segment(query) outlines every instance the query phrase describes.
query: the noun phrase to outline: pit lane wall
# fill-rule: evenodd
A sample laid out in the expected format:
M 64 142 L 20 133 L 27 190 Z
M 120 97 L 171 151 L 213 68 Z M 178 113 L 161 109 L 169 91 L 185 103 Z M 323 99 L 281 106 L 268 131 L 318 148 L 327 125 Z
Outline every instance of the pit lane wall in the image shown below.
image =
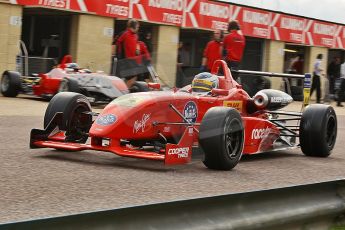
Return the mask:
M 144 229 L 222 229 L 306 229 L 343 229 L 345 225 L 344 217 L 345 209 L 345 180 L 339 180 L 319 183 L 267 190 L 200 198 L 132 207 L 57 217 L 12 223 L 0 224 L 0 229 Z

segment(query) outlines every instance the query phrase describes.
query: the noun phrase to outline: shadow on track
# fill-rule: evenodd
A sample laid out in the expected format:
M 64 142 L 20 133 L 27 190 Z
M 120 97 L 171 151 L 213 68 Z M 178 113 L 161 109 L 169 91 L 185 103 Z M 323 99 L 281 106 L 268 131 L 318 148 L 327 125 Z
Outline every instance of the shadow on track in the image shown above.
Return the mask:
M 299 153 L 296 151 L 291 151 L 287 152 L 283 151 L 278 151 L 274 152 L 268 152 L 250 155 L 243 155 L 241 159 L 241 162 L 249 162 L 266 160 L 271 159 L 276 159 L 289 158 L 302 157 L 306 157 L 302 154 L 304 153 Z
M 177 169 L 182 166 L 165 166 L 163 162 L 159 161 L 151 161 L 143 159 L 139 159 L 120 157 L 115 155 L 114 157 L 106 157 L 104 153 L 76 152 L 77 153 L 69 152 L 63 152 L 56 150 L 50 150 L 52 151 L 47 151 L 45 155 L 33 156 L 35 158 L 60 161 L 69 162 L 87 165 L 99 167 L 114 167 L 130 169 L 150 171 L 163 172 L 175 171 Z

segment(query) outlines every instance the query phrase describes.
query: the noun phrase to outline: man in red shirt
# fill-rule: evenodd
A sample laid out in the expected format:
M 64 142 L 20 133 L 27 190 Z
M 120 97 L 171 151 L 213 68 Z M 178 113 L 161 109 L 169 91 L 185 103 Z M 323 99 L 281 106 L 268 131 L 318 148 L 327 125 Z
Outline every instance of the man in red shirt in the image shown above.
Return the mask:
M 210 72 L 215 61 L 219 59 L 221 59 L 222 50 L 222 46 L 221 37 L 222 34 L 220 30 L 218 30 L 214 32 L 214 40 L 208 42 L 206 47 L 204 50 L 202 62 L 201 71 L 205 72 Z
M 224 38 L 223 44 L 223 48 L 226 54 L 225 59 L 226 62 L 231 71 L 232 76 L 236 81 L 238 77 L 238 73 L 236 72 L 239 68 L 240 62 L 241 62 L 245 46 L 245 38 L 243 34 L 237 21 L 231 21 L 228 26 L 228 30 L 229 34 Z
M 119 60 L 118 62 L 118 66 L 116 75 L 122 78 L 126 78 L 126 83 L 129 88 L 133 85 L 136 80 L 137 76 L 136 72 L 137 64 L 135 60 L 139 53 L 139 49 L 137 49 L 138 43 L 138 35 L 137 35 L 139 28 L 139 22 L 131 18 L 127 23 L 127 28 L 116 41 L 116 55 Z

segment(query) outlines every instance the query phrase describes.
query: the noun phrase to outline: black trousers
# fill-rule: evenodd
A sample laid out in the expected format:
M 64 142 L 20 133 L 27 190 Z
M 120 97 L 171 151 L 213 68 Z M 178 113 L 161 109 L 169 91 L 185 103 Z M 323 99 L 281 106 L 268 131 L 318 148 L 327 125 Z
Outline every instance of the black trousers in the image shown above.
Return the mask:
M 340 88 L 338 91 L 338 98 L 337 105 L 340 105 L 344 97 L 345 91 L 345 79 L 341 79 L 341 83 Z
M 316 89 L 316 93 L 317 103 L 320 103 L 321 93 L 321 87 L 320 76 L 316 75 L 313 75 L 312 82 L 311 90 L 310 94 L 310 98 L 312 95 L 314 90 Z
M 335 85 L 336 77 L 332 75 L 330 75 L 328 79 L 329 79 L 329 92 L 330 94 L 334 94 L 335 92 Z

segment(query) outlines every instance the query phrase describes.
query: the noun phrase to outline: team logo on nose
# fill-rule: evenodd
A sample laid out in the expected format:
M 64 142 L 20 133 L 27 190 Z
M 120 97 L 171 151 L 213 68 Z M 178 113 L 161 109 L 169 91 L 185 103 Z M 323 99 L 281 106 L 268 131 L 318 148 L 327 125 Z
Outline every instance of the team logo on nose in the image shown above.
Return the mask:
M 198 115 L 198 112 L 196 103 L 192 101 L 190 101 L 185 105 L 184 109 L 183 114 L 187 121 L 191 123 L 195 123 L 197 119 Z

